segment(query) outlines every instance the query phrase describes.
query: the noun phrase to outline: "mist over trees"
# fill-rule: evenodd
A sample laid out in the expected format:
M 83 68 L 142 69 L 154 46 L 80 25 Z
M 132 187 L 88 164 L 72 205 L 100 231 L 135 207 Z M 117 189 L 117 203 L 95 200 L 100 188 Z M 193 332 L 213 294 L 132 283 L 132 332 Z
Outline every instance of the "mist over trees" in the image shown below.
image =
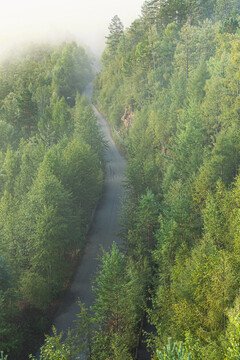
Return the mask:
M 91 61 L 84 49 L 72 42 L 53 49 L 38 49 L 20 60 L 6 61 L 1 65 L 0 74 L 0 294 L 1 321 L 0 348 L 12 359 L 26 358 L 47 328 L 53 302 L 63 290 L 63 286 L 70 276 L 74 262 L 84 243 L 87 226 L 91 220 L 92 210 L 101 193 L 103 181 L 102 154 L 105 145 L 92 109 L 87 100 L 79 95 L 92 78 Z
M 48 336 L 41 350 L 41 359 L 70 359 L 83 351 L 96 360 L 134 360 L 140 326 L 144 312 L 154 330 L 145 336 L 153 359 L 234 360 L 240 357 L 240 321 L 239 317 L 240 259 L 239 217 L 240 195 L 240 180 L 239 175 L 240 155 L 239 120 L 240 6 L 238 0 L 176 1 L 149 0 L 144 2 L 141 17 L 133 22 L 125 31 L 118 15 L 112 19 L 102 58 L 102 70 L 94 78 L 94 101 L 109 121 L 112 128 L 121 138 L 121 146 L 128 160 L 126 190 L 128 200 L 124 206 L 121 234 L 123 244 L 120 249 L 114 242 L 109 252 L 103 252 L 93 287 L 95 299 L 90 312 L 80 301 L 77 327 L 66 338 L 54 331 L 53 336 Z M 53 51 L 46 51 L 18 62 L 3 64 L 0 74 L 0 288 L 1 345 L 3 350 L 15 358 L 31 333 L 43 331 L 46 309 L 59 294 L 71 266 L 71 260 L 81 248 L 92 208 L 101 193 L 103 178 L 101 162 L 104 143 L 93 113 L 86 100 L 78 95 L 90 80 L 91 72 L 88 58 L 83 50 L 73 43 L 64 45 Z

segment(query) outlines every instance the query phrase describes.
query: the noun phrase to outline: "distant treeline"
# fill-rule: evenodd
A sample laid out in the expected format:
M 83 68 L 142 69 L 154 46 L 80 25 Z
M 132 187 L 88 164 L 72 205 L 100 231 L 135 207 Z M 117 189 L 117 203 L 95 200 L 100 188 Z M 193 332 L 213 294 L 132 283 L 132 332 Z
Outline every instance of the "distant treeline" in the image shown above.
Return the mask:
M 110 25 L 106 48 L 102 57 L 102 71 L 95 78 L 95 101 L 124 140 L 128 160 L 127 177 L 127 187 L 130 201 L 126 207 L 122 235 L 126 245 L 125 250 L 128 261 L 138 269 L 152 268 L 152 276 L 147 278 L 153 307 L 147 309 L 149 322 L 154 325 L 156 331 L 148 336 L 154 359 L 188 359 L 191 352 L 191 360 L 207 360 L 240 359 L 240 319 L 239 315 L 240 297 L 240 180 L 239 176 L 240 152 L 240 2 L 234 0 L 170 1 L 152 0 L 144 3 L 141 16 L 125 32 L 118 16 L 114 17 Z M 104 344 L 105 356 L 97 359 L 134 359 L 134 347 L 130 340 L 138 331 L 138 326 L 128 335 L 128 327 L 132 318 L 127 316 L 128 322 L 119 330 L 112 315 L 105 330 L 113 336 Z M 139 278 L 135 285 L 136 290 L 146 286 L 146 273 L 139 271 Z M 130 350 L 125 357 L 114 349 L 118 332 L 118 344 Z M 135 301 L 144 305 L 147 294 L 142 291 L 142 303 L 137 293 L 132 292 Z M 135 311 L 127 299 L 121 311 Z M 181 354 L 180 345 L 173 350 L 173 342 L 181 342 L 184 350 Z M 172 346 L 167 342 L 171 336 Z
M 73 263 L 84 244 L 87 226 L 91 219 L 91 213 L 101 193 L 103 180 L 102 156 L 104 147 L 104 142 L 91 107 L 86 99 L 79 96 L 92 77 L 91 61 L 84 49 L 72 42 L 53 49 L 41 47 L 20 60 L 6 61 L 0 66 L 0 323 L 0 350 L 9 355 L 8 360 L 26 358 L 28 353 L 33 351 L 34 342 L 47 330 L 48 318 L 53 300 L 57 298 L 63 289 L 64 283 L 68 280 Z

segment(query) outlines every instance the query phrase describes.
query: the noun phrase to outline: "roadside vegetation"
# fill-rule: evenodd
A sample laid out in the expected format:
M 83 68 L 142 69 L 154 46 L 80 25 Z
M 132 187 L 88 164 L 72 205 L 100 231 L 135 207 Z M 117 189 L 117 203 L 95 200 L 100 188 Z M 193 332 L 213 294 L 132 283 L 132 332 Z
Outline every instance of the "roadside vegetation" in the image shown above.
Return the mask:
M 149 321 L 155 328 L 155 332 L 149 335 L 149 343 L 154 359 L 176 359 L 178 354 L 168 354 L 169 338 L 180 352 L 180 340 L 184 350 L 179 358 L 196 360 L 211 359 L 217 360 L 236 359 L 240 357 L 239 335 L 240 323 L 239 312 L 240 264 L 239 241 L 239 201 L 240 181 L 239 177 L 240 153 L 239 123 L 240 6 L 238 1 L 166 1 L 157 0 L 144 2 L 141 18 L 135 20 L 125 32 L 115 17 L 112 21 L 106 47 L 102 57 L 102 71 L 95 78 L 95 101 L 124 141 L 128 161 L 127 176 L 128 205 L 125 210 L 122 235 L 128 259 L 135 268 L 143 269 L 146 265 L 151 268 L 151 274 L 148 278 L 152 305 L 147 311 Z M 144 281 L 144 275 L 139 272 L 137 287 L 141 288 Z M 114 354 L 113 359 L 122 359 Z
M 146 335 L 153 360 L 235 360 L 240 358 L 240 216 L 239 212 L 240 202 L 240 5 L 238 0 L 201 0 L 197 1 L 159 0 L 144 1 L 141 15 L 126 31 L 117 15 L 111 21 L 106 47 L 102 56 L 102 71 L 95 76 L 93 100 L 122 140 L 121 144 L 128 160 L 126 190 L 128 200 L 124 206 L 121 236 L 123 243 L 122 249 L 113 243 L 111 250 L 103 253 L 93 286 L 95 297 L 90 313 L 80 301 L 76 330 L 69 332 L 67 338 L 55 331 L 53 336 L 48 336 L 41 350 L 41 360 L 71 360 L 84 351 L 92 360 L 134 360 L 140 325 L 144 312 L 155 331 Z M 92 207 L 100 194 L 103 176 L 101 162 L 103 143 L 90 107 L 76 94 L 87 84 L 90 75 L 84 53 L 73 43 L 33 60 L 28 58 L 17 64 L 4 64 L 0 80 L 1 108 L 0 199 L 0 272 L 2 329 L 0 334 L 5 353 L 16 354 L 33 328 L 43 329 L 45 318 L 41 316 L 62 289 L 71 261 L 81 247 Z M 72 78 L 66 69 L 76 69 L 77 73 Z M 31 315 L 34 326 L 29 327 L 27 313 Z M 81 67 L 75 57 L 76 52 L 82 60 Z M 24 323 L 23 331 L 19 332 L 20 324 Z
M 71 42 L 55 48 L 38 47 L 19 59 L 5 61 L 0 67 L 0 317 L 1 321 L 0 340 L 0 348 L 10 359 L 26 359 L 35 346 L 39 345 L 43 333 L 47 331 L 59 296 L 67 284 L 77 259 L 84 245 L 87 226 L 90 222 L 92 210 L 101 194 L 103 181 L 103 158 L 104 142 L 91 107 L 81 93 L 92 77 L 91 62 L 84 49 Z

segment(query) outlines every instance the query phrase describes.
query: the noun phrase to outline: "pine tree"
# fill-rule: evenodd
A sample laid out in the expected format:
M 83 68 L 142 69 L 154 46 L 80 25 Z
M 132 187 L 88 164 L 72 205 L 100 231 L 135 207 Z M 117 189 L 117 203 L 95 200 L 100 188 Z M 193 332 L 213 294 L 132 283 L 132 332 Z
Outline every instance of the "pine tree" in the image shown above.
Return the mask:
M 122 307 L 124 298 L 122 290 L 123 290 L 125 279 L 124 280 L 125 264 L 125 258 L 123 254 L 121 254 L 115 242 L 114 242 L 110 253 L 104 252 L 102 259 L 102 264 L 99 272 L 96 279 L 96 284 L 93 288 L 96 298 L 95 304 L 93 308 L 97 317 L 97 321 L 105 327 L 109 324 L 114 332 L 118 332 L 121 322 L 121 318 L 120 314 L 123 309 Z
M 124 33 L 124 27 L 118 15 L 115 15 L 111 21 L 111 22 L 108 28 L 109 30 L 109 34 L 106 38 L 107 40 L 107 44 L 109 47 L 111 53 L 114 54 L 116 53 L 120 40 Z

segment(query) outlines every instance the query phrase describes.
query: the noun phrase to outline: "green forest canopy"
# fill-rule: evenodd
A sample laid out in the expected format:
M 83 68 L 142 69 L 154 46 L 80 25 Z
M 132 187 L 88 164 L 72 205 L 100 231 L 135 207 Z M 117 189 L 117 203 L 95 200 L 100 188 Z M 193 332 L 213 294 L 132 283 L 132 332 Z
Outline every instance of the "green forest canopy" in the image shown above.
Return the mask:
M 123 139 L 128 162 L 127 173 L 127 186 L 130 202 L 125 210 L 122 236 L 125 242 L 129 262 L 148 263 L 152 270 L 148 285 L 151 289 L 152 306 L 147 311 L 150 322 L 156 331 L 148 336 L 154 358 L 172 359 L 166 345 L 170 336 L 172 343 L 182 341 L 185 351 L 179 358 L 186 360 L 191 352 L 191 359 L 236 359 L 240 357 L 239 280 L 240 263 L 239 242 L 239 167 L 240 163 L 239 112 L 240 6 L 238 1 L 204 1 L 150 0 L 143 4 L 141 18 L 134 21 L 118 39 L 117 49 L 112 46 L 110 36 L 102 57 L 102 70 L 95 78 L 95 98 L 101 109 Z M 138 287 L 145 279 L 144 274 L 139 280 Z M 121 359 L 114 354 L 113 359 Z
M 80 351 L 74 340 L 76 336 L 85 338 L 80 348 L 91 352 L 91 359 L 129 360 L 134 358 L 140 324 L 144 309 L 155 330 L 147 336 L 153 359 L 236 360 L 240 354 L 239 282 L 240 264 L 239 214 L 240 188 L 239 168 L 240 158 L 239 120 L 240 4 L 235 0 L 181 1 L 150 0 L 143 4 L 141 18 L 136 19 L 125 32 L 117 15 L 110 25 L 106 48 L 102 56 L 102 71 L 95 76 L 94 100 L 124 141 L 124 148 L 128 161 L 126 190 L 129 198 L 124 211 L 121 236 L 124 241 L 123 253 L 114 243 L 109 253 L 104 252 L 94 284 L 95 301 L 90 315 L 80 302 L 77 329 L 64 342 L 60 333 L 48 338 L 42 349 L 42 359 L 69 359 Z M 0 159 L 2 170 L 0 211 L 6 215 L 0 227 L 3 241 L 0 264 L 3 309 L 12 293 L 22 295 L 21 299 L 42 310 L 60 290 L 64 274 L 58 269 L 67 266 L 65 255 L 79 248 L 77 237 L 70 235 L 67 220 L 76 225 L 76 216 L 84 225 L 89 209 L 82 209 L 77 186 L 78 174 L 70 171 L 76 171 L 74 159 L 81 157 L 84 170 L 84 160 L 89 155 L 97 183 L 87 181 L 95 191 L 94 202 L 101 188 L 102 172 L 99 162 L 98 144 L 94 149 L 85 139 L 92 139 L 80 116 L 92 119 L 91 110 L 79 97 L 70 106 L 76 105 L 75 110 L 67 105 L 70 79 L 61 81 L 66 72 L 60 70 L 69 64 L 57 55 L 48 56 L 57 66 L 50 83 L 42 85 L 54 89 L 47 106 L 30 106 L 38 120 L 34 128 L 30 115 L 23 116 L 17 95 L 12 95 L 3 80 L 2 92 L 3 126 L 6 136 L 2 139 L 10 138 L 11 147 L 4 143 Z M 3 339 L 17 331 L 12 324 L 7 325 L 6 319 L 13 310 L 9 307 L 6 313 L 2 310 Z M 57 256 L 48 260 L 48 253 L 43 252 L 39 238 L 47 243 Z M 60 254 L 51 246 L 53 238 L 60 242 L 63 250 Z M 25 93 L 22 102 L 29 105 L 30 98 Z M 38 251 L 31 257 L 32 243 Z M 50 233 L 47 226 L 49 219 L 53 219 Z M 11 341 L 11 351 L 20 346 Z M 71 231 L 81 234 L 77 227 L 71 226 Z M 30 180 L 26 175 L 30 168 L 33 176 Z M 18 121 L 24 122 L 16 133 Z M 47 190 L 50 196 L 46 199 L 43 195 Z M 101 145 L 101 136 L 94 134 Z M 79 141 L 79 134 L 84 134 L 84 139 Z M 23 217 L 28 220 L 21 227 Z M 59 220 L 63 228 L 59 234 Z M 19 255 L 14 263 L 15 251 Z M 37 205 L 43 210 L 38 214 Z M 40 285 L 44 291 L 39 294 Z
M 0 69 L 0 258 L 0 317 L 1 321 L 0 340 L 0 348 L 8 354 L 10 359 L 26 358 L 34 348 L 34 343 L 38 344 L 43 332 L 47 331 L 48 319 L 53 301 L 58 297 L 70 275 L 73 261 L 84 245 L 87 226 L 91 219 L 91 213 L 102 191 L 103 177 L 102 159 L 104 142 L 92 109 L 87 100 L 79 95 L 92 78 L 91 61 L 83 48 L 74 43 L 68 43 L 52 49 L 48 47 L 38 48 L 22 59 L 4 62 Z

